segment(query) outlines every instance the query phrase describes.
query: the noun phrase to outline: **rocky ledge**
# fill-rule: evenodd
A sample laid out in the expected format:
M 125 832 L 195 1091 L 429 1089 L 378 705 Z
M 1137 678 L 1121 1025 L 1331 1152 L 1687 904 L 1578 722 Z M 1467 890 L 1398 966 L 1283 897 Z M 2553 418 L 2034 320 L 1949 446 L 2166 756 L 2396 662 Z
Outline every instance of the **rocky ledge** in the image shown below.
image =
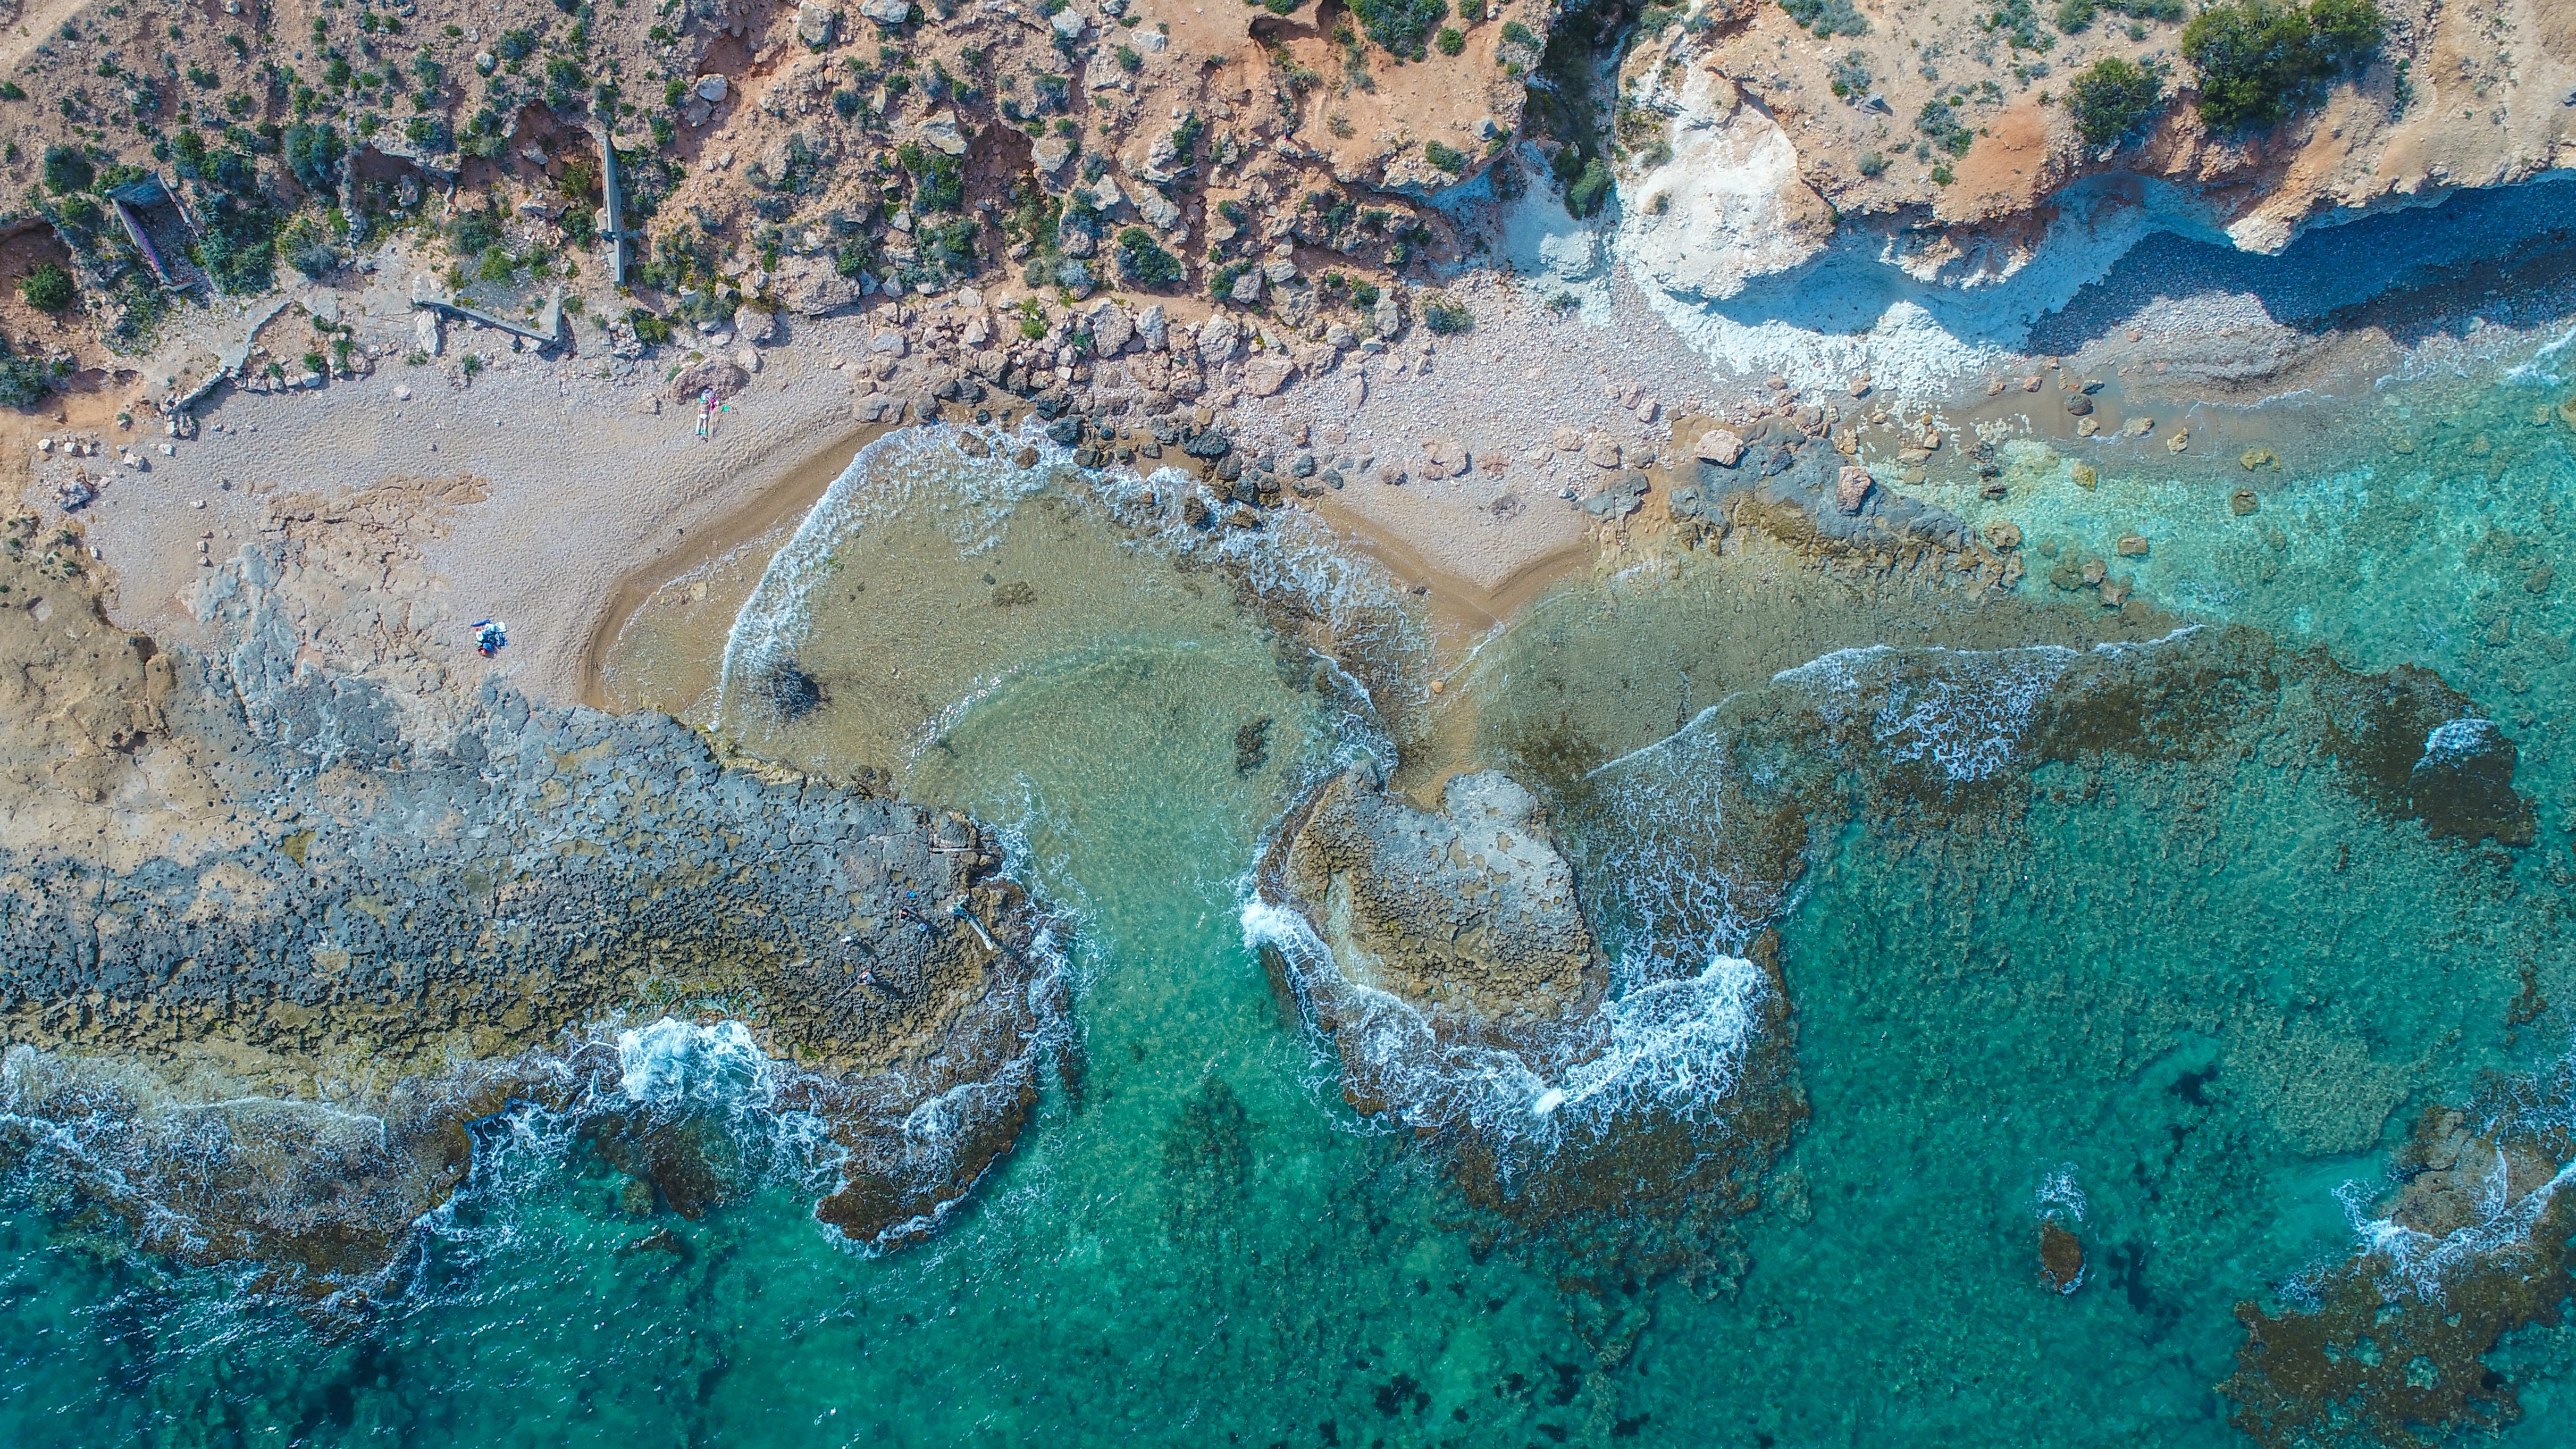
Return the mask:
M 1689 1212 L 1721 1218 L 1756 1204 L 1755 1184 L 1806 1111 L 1793 1071 L 1794 1044 L 1772 942 L 1766 936 L 1742 959 L 1721 956 L 1700 970 L 1617 982 L 1584 915 L 1574 871 L 1552 838 L 1535 795 L 1499 772 L 1454 776 L 1434 813 L 1387 794 L 1365 765 L 1323 785 L 1289 821 L 1260 875 L 1271 928 L 1261 952 L 1275 989 L 1336 1043 L 1347 1101 L 1363 1112 L 1388 1114 L 1440 1143 L 1469 1198 L 1536 1228 L 1616 1221 L 1630 1234 Z
M 275 600 L 270 560 L 247 554 L 214 597 L 233 644 L 220 654 L 161 649 L 106 622 L 74 535 L 38 540 L 21 520 L 0 573 L 0 819 L 0 1028 L 7 1046 L 0 1163 L 43 1162 L 130 1222 L 144 1245 L 188 1260 L 266 1263 L 308 1293 L 362 1288 L 471 1167 L 471 1124 L 519 1101 L 579 1114 L 604 1157 L 630 1172 L 629 1206 L 695 1213 L 743 1182 L 688 1105 L 639 1094 L 636 1064 L 602 1057 L 621 1023 L 728 1021 L 766 1056 L 763 1110 L 811 1112 L 826 1129 L 819 1217 L 859 1244 L 881 1248 L 927 1233 L 1015 1141 L 1062 1034 L 1064 997 L 1040 910 L 998 870 L 995 841 L 969 820 L 829 782 L 719 763 L 702 739 L 667 717 L 539 707 L 507 688 L 418 696 L 319 664 Z

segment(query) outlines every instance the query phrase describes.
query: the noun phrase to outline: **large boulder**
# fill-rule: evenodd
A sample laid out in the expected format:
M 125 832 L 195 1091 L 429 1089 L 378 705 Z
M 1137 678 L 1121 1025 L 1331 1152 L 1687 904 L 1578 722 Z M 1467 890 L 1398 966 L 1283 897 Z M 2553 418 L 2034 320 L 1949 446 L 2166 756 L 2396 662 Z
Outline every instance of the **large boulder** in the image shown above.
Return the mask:
M 826 4 L 813 3 L 809 1 L 798 8 L 796 31 L 798 39 L 812 49 L 819 50 L 829 47 L 836 35 L 841 15 L 838 9 Z
M 1091 309 L 1086 319 L 1095 354 L 1104 357 L 1116 356 L 1136 334 L 1137 328 L 1124 309 L 1113 301 L 1103 300 Z
M 708 394 L 720 401 L 737 393 L 748 383 L 749 374 L 730 359 L 710 358 L 684 368 L 672 377 L 666 387 L 666 394 L 674 400 L 694 400 Z
M 840 274 L 827 259 L 800 256 L 783 261 L 772 284 L 777 302 L 787 309 L 806 317 L 819 317 L 854 305 L 861 295 L 858 283 Z
M 1233 358 L 1241 345 L 1242 329 L 1231 316 L 1220 312 L 1210 318 L 1199 328 L 1196 343 L 1197 358 L 1206 367 L 1216 367 Z

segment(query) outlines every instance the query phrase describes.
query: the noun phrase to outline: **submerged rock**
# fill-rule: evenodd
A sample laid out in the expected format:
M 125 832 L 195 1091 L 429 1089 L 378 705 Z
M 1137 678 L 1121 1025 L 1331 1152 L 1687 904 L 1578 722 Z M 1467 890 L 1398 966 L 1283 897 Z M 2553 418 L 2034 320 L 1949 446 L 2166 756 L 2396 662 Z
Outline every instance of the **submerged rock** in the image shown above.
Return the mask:
M 2042 1223 L 2039 1244 L 2039 1253 L 2043 1275 L 2051 1287 L 2061 1295 L 2072 1294 L 2082 1285 L 2086 1269 L 2086 1258 L 2082 1241 L 2070 1230 L 2053 1219 Z
M 1535 796 L 1494 771 L 1451 779 L 1436 814 L 1385 794 L 1365 767 L 1326 784 L 1299 813 L 1263 868 L 1264 963 L 1281 998 L 1332 1038 L 1342 1059 L 1344 1096 L 1361 1111 L 1386 1113 L 1437 1138 L 1469 1199 L 1537 1230 L 1592 1221 L 1624 1241 L 1697 1213 L 1723 1219 L 1758 1204 L 1757 1181 L 1806 1110 L 1794 1080 L 1794 1035 L 1768 937 L 1745 958 L 1722 956 L 1670 973 L 1654 969 L 1611 996 L 1611 974 Z

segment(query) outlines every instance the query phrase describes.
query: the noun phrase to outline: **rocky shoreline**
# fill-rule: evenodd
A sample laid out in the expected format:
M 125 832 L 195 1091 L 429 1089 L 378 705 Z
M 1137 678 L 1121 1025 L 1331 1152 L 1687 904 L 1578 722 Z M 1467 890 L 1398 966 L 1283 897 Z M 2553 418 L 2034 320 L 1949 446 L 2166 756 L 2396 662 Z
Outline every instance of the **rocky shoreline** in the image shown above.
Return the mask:
M 668 1014 L 736 1019 L 799 1080 L 793 1096 L 826 1124 L 844 1175 L 817 1212 L 854 1243 L 881 1248 L 925 1233 L 1014 1142 L 1064 1036 L 1065 992 L 1042 908 L 1003 875 L 997 842 L 977 825 L 844 784 L 722 764 L 702 739 L 666 717 L 548 708 L 490 684 L 433 717 L 377 679 L 312 664 L 277 597 L 274 561 L 251 551 L 220 611 L 233 646 L 221 655 L 166 650 L 106 625 L 84 576 L 55 577 L 17 561 L 11 592 L 47 590 L 42 622 L 9 642 L 13 674 L 60 683 L 10 700 L 27 744 L 12 772 L 12 842 L 0 856 L 0 1018 L 7 1032 L 10 1157 L 64 1151 L 149 1246 L 193 1261 L 257 1261 L 300 1270 L 311 1287 L 340 1287 L 384 1268 L 415 1221 L 452 1192 L 471 1163 L 463 1127 L 514 1099 L 567 1102 L 568 1058 L 605 1026 Z M 687 1154 L 638 1153 L 663 1203 L 703 1212 Z M 119 677 L 56 669 L 90 643 L 141 660 Z M 130 849 L 95 844 L 141 828 Z

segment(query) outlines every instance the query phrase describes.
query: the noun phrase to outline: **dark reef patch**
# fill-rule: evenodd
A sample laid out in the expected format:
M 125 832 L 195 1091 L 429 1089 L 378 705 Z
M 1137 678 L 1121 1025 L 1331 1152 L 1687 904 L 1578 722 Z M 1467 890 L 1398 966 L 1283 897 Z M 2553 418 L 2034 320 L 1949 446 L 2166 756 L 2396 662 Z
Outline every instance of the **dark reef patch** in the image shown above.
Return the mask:
M 2352 673 L 2317 650 L 2308 658 L 2323 715 L 2323 746 L 2340 762 L 2353 789 L 2389 817 L 2421 819 L 2431 834 L 2476 840 L 2488 835 L 2507 845 L 2528 846 L 2536 836 L 2536 816 L 2531 804 L 2510 789 L 2517 750 L 2492 724 L 2477 718 L 2467 697 L 2431 671 L 2405 663 L 2378 674 Z M 2452 725 L 2462 725 L 2449 749 L 2437 750 L 2441 731 Z
M 2297 1300 L 2274 1313 L 2248 1301 L 2235 1310 L 2247 1333 L 2233 1374 L 2218 1389 L 2234 1403 L 2233 1422 L 2266 1449 L 2306 1445 L 2431 1443 L 2465 1430 L 2498 1431 L 2522 1416 L 2517 1384 L 2485 1361 L 2507 1334 L 2527 1326 L 2554 1327 L 2564 1321 L 2576 1286 L 2569 1253 L 2576 1212 L 2565 1178 L 2576 1157 L 2576 1078 L 2564 1064 L 2537 1079 L 2492 1082 L 2471 1110 L 2437 1106 L 2422 1113 L 2391 1166 L 2399 1185 L 2378 1210 L 2391 1230 L 2350 1259 L 2295 1286 Z

